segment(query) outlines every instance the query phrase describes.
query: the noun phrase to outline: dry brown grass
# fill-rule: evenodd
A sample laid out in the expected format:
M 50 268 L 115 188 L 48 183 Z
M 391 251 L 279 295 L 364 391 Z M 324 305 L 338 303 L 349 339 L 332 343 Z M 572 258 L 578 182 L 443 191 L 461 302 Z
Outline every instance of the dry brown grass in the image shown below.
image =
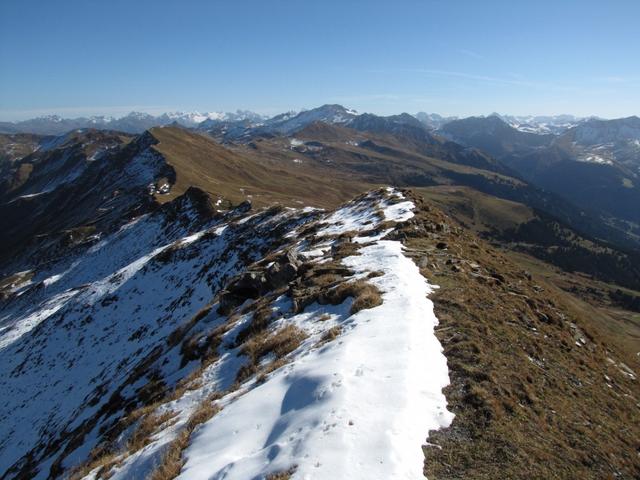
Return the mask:
M 350 313 L 354 314 L 361 310 L 375 307 L 382 304 L 381 292 L 373 285 L 363 280 L 358 281 L 343 283 L 327 295 L 331 298 L 330 303 L 339 304 L 349 297 L 353 297 L 353 302 L 350 309 Z
M 196 368 L 185 377 L 180 380 L 177 384 L 169 398 L 169 400 L 175 400 L 183 396 L 185 392 L 190 390 L 194 390 L 198 388 L 202 385 L 202 381 L 200 377 L 202 373 L 202 368 Z
M 275 155 L 240 147 L 231 150 L 224 147 L 207 137 L 180 128 L 165 127 L 152 129 L 151 133 L 161 142 L 153 147 L 163 155 L 176 172 L 176 181 L 168 195 L 159 195 L 155 198 L 162 203 L 172 200 L 192 186 L 198 187 L 211 195 L 223 197 L 235 205 L 246 199 L 245 195 L 251 194 L 254 205 L 261 207 L 278 203 L 299 207 L 297 201 L 302 200 L 308 205 L 327 207 L 335 206 L 366 189 L 364 182 L 357 179 L 326 174 L 328 170 L 312 161 L 297 165 L 290 160 L 299 156 L 295 151 L 283 154 L 291 157 L 282 162 L 283 151 L 279 146 Z
M 269 325 L 273 315 L 273 311 L 269 303 L 258 307 L 254 312 L 251 322 L 242 330 L 238 334 L 236 338 L 236 345 L 241 345 L 248 339 L 265 331 Z
M 368 274 L 367 277 L 367 278 L 371 279 L 372 278 L 376 278 L 384 275 L 384 272 L 382 271 L 376 270 L 378 271 L 373 271 Z
M 267 355 L 273 353 L 277 359 L 286 355 L 296 349 L 306 337 L 306 334 L 297 326 L 291 324 L 283 327 L 271 335 L 264 337 L 254 338 L 250 341 L 246 343 L 243 349 L 243 353 L 258 360 Z
M 597 310 L 584 311 L 577 300 L 527 272 L 510 257 L 467 233 L 440 212 L 421 205 L 420 199 L 415 199 L 418 209 L 410 224 L 399 229 L 406 234 L 405 246 L 430 282 L 441 287 L 431 295 L 440 324 L 436 331 L 448 363 L 451 384 L 444 390 L 449 408 L 456 415 L 450 428 L 430 433 L 429 443 L 439 446 L 425 448 L 425 475 L 430 478 L 490 480 L 496 478 L 524 479 L 539 478 L 552 480 L 569 479 L 640 478 L 640 459 L 637 455 L 640 419 L 634 398 L 638 398 L 638 386 L 609 365 L 606 357 L 619 358 L 620 350 L 598 329 Z M 584 333 L 587 343 L 576 346 L 574 324 Z M 437 242 L 447 242 L 447 251 L 436 249 Z M 432 232 L 428 235 L 410 235 L 414 231 Z M 605 374 L 612 380 L 607 387 Z
M 188 445 L 192 434 L 196 427 L 212 418 L 221 409 L 212 400 L 218 398 L 218 394 L 213 394 L 199 405 L 197 409 L 192 414 L 183 428 L 167 448 L 160 464 L 149 476 L 149 480 L 172 480 L 178 476 L 184 464 L 182 453 Z
M 170 444 L 167 448 L 160 464 L 149 476 L 149 480 L 173 480 L 179 475 L 184 463 L 182 456 L 182 453 L 188 445 L 190 437 L 190 432 L 183 430 L 177 436 Z
M 332 341 L 339 337 L 339 336 L 342 332 L 342 327 L 340 326 L 336 326 L 332 327 L 323 334 L 317 345 L 322 345 L 324 344 Z
M 109 477 L 109 473 L 114 466 L 118 465 L 121 459 L 121 454 L 112 452 L 97 455 L 94 460 L 86 463 L 73 471 L 69 477 L 69 480 L 80 480 L 85 477 L 91 472 L 98 469 L 95 478 L 98 479 L 105 479 Z
M 273 354 L 278 361 L 297 348 L 307 336 L 301 329 L 294 325 L 287 325 L 270 335 L 265 332 L 254 336 L 244 343 L 241 352 L 249 357 L 249 362 L 241 367 L 237 374 L 236 381 L 241 383 L 252 375 L 258 372 L 258 365 L 261 359 L 269 354 Z
M 355 298 L 350 309 L 350 313 L 354 314 L 364 309 L 368 309 L 373 308 L 382 304 L 382 298 L 380 293 L 378 289 L 372 285 L 368 285 L 365 289 L 361 290 Z
M 175 346 L 182 341 L 191 328 L 206 316 L 210 312 L 212 307 L 211 305 L 207 305 L 199 311 L 185 324 L 180 326 L 170 334 L 167 339 L 167 344 L 171 347 Z
M 207 421 L 220 411 L 220 407 L 212 400 L 218 398 L 218 394 L 213 394 L 200 404 L 196 410 L 192 414 L 186 424 L 185 429 L 191 432 L 199 425 Z
M 256 377 L 256 383 L 264 383 L 268 378 L 269 374 L 289 363 L 290 360 L 285 357 L 283 357 L 274 360 L 260 370 Z
M 297 469 L 297 465 L 295 465 L 284 471 L 272 473 L 266 476 L 265 480 L 289 480 L 293 474 L 294 474 Z
M 171 412 L 165 412 L 159 415 L 155 412 L 163 402 L 158 401 L 151 404 L 140 407 L 132 411 L 118 421 L 109 431 L 105 432 L 104 441 L 97 446 L 89 453 L 87 461 L 73 470 L 70 476 L 70 480 L 79 480 L 95 469 L 99 467 L 100 469 L 96 478 L 107 478 L 111 469 L 127 456 L 141 449 L 150 442 L 150 438 L 161 425 L 177 415 Z M 139 422 L 127 443 L 124 449 L 116 449 L 113 440 L 120 434 L 136 422 Z
M 149 413 L 143 416 L 127 443 L 126 451 L 130 454 L 138 451 L 150 443 L 152 435 L 159 429 L 159 427 L 172 418 L 176 416 L 175 412 L 166 411 L 160 414 L 154 413 Z
M 295 311 L 300 312 L 313 303 L 338 305 L 343 303 L 349 297 L 354 298 L 351 310 L 351 315 L 363 309 L 372 308 L 381 304 L 382 300 L 381 292 L 373 285 L 363 279 L 354 281 L 344 281 L 345 277 L 349 276 L 353 273 L 334 260 L 333 262 L 310 268 L 289 291 L 293 301 Z M 355 252 L 359 248 L 358 244 L 345 244 L 354 246 Z
M 88 461 L 74 470 L 69 480 L 79 480 L 98 467 L 96 478 L 108 479 L 111 475 L 110 471 L 124 459 L 149 444 L 153 435 L 165 424 L 177 416 L 177 412 L 166 411 L 158 414 L 157 409 L 165 402 L 155 402 L 155 403 L 141 407 L 131 412 L 117 423 L 114 431 L 107 434 L 107 439 L 113 438 L 136 422 L 139 422 L 128 440 L 124 448 L 116 450 L 113 443 L 109 440 L 99 445 L 90 452 Z

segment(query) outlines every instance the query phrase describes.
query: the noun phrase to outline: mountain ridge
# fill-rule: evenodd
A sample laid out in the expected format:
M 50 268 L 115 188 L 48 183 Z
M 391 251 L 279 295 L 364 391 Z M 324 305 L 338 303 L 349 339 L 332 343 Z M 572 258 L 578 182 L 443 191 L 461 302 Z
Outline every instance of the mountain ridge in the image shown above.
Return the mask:
M 39 150 L 4 165 L 11 181 L 3 183 L 0 211 L 12 229 L 3 232 L 0 284 L 0 356 L 2 360 L 0 473 L 5 479 L 179 477 L 191 480 L 224 474 L 231 478 L 318 475 L 333 479 L 341 469 L 359 479 L 357 457 L 371 476 L 446 476 L 457 472 L 469 478 L 561 478 L 568 470 L 590 479 L 612 474 L 633 478 L 640 467 L 632 454 L 637 431 L 634 406 L 637 324 L 625 305 L 633 305 L 640 277 L 633 255 L 581 234 L 530 206 L 532 196 L 557 208 L 563 203 L 515 177 L 501 162 L 478 150 L 445 140 L 406 117 L 365 118 L 359 129 L 318 121 L 314 113 L 291 133 L 253 136 L 222 144 L 203 131 L 174 126 L 156 127 L 136 136 L 87 129 L 48 139 Z M 597 425 L 600 436 L 575 431 L 574 425 Z M 442 448 L 421 447 L 427 437 Z M 540 431 L 540 423 L 553 422 L 553 429 Z M 395 423 L 405 426 L 388 438 Z
M 238 110 L 234 112 L 178 112 L 167 112 L 156 115 L 134 111 L 120 117 L 97 115 L 89 117 L 65 118 L 58 115 L 50 115 L 14 122 L 6 121 L 0 122 L 0 133 L 10 134 L 19 133 L 31 133 L 49 135 L 58 135 L 70 130 L 84 128 L 100 128 L 123 131 L 127 133 L 139 133 L 155 126 L 169 125 L 174 122 L 187 127 L 211 128 L 221 123 L 233 123 L 248 122 L 251 126 L 264 123 L 274 125 L 311 112 L 312 116 L 323 109 L 332 110 L 337 124 L 347 120 L 352 116 L 358 115 L 356 111 L 336 104 L 327 104 L 320 107 L 287 112 L 273 116 L 262 115 L 248 110 Z M 520 131 L 541 134 L 559 134 L 574 126 L 592 118 L 581 118 L 570 115 L 542 116 L 518 116 L 493 113 L 484 118 L 496 116 Z M 419 112 L 411 116 L 418 120 L 429 129 L 437 130 L 449 122 L 469 117 L 445 116 L 434 113 Z

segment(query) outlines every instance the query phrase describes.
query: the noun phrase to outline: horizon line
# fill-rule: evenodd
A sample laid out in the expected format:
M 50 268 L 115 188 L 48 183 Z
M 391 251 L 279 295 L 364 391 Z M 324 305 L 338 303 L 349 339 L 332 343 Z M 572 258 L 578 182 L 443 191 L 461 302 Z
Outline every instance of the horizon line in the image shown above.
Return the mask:
M 207 109 L 185 109 L 155 106 L 142 106 L 90 107 L 65 107 L 53 109 L 0 110 L 0 122 L 17 124 L 26 121 L 55 117 L 65 120 L 76 120 L 81 119 L 104 118 L 119 120 L 134 114 L 145 114 L 153 117 L 157 117 L 167 114 L 199 114 L 203 115 L 248 112 L 256 114 L 267 118 L 271 118 L 282 113 L 294 112 L 297 114 L 327 105 L 339 105 L 344 108 L 357 112 L 358 114 L 369 113 L 380 116 L 391 116 L 377 113 L 360 111 L 334 103 L 324 103 L 317 107 L 293 109 L 268 109 L 269 113 L 261 113 L 267 110 L 255 110 L 243 108 L 221 110 Z M 583 116 L 570 113 L 530 113 L 522 114 L 493 112 L 489 113 L 474 113 L 461 115 L 445 114 L 435 111 L 419 110 L 412 114 L 405 110 L 390 115 L 397 115 L 405 113 L 415 116 L 421 113 L 439 115 L 445 118 L 452 118 L 489 117 L 495 115 L 507 117 L 550 117 L 571 116 L 578 120 L 594 118 L 605 120 L 638 116 L 634 114 L 618 117 L 611 117 L 594 114 Z M 84 109 L 86 113 L 81 113 Z

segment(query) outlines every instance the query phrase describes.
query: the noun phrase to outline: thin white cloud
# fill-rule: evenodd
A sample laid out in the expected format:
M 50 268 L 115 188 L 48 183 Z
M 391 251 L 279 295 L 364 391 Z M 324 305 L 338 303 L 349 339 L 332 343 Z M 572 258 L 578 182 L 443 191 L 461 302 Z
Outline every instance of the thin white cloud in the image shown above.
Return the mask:
M 597 77 L 594 80 L 601 83 L 616 84 L 631 84 L 640 83 L 640 77 L 628 76 L 620 76 L 613 75 L 609 76 Z
M 533 82 L 521 79 L 500 77 L 472 74 L 462 72 L 432 69 L 413 69 L 412 72 L 435 76 L 441 76 L 452 77 L 500 85 L 506 85 L 521 86 L 539 88 L 548 88 L 552 85 L 545 83 Z
M 464 49 L 458 49 L 457 52 L 461 54 L 477 60 L 484 60 L 485 58 L 484 56 L 472 50 Z
M 513 86 L 548 91 L 562 92 L 586 95 L 606 95 L 614 92 L 614 90 L 598 88 L 594 89 L 589 89 L 572 85 L 564 85 L 556 83 L 531 81 L 524 78 L 513 75 L 509 77 L 501 77 L 473 74 L 463 72 L 432 69 L 411 69 L 412 72 L 432 76 L 458 78 L 466 80 L 471 80 L 495 86 Z

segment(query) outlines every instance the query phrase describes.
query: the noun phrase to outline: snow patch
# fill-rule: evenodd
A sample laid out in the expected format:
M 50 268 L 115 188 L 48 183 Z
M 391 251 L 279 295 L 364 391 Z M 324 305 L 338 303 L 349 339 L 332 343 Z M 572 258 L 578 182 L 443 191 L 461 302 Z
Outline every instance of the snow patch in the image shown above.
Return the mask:
M 362 479 L 380 478 L 409 479 L 421 478 L 424 458 L 422 448 L 430 431 L 448 426 L 454 415 L 447 411 L 443 389 L 449 382 L 446 360 L 433 330 L 438 322 L 433 312 L 433 303 L 426 297 L 433 289 L 421 275 L 417 266 L 403 254 L 401 242 L 380 240 L 359 250 L 360 255 L 344 258 L 344 264 L 360 276 L 372 271 L 382 271 L 384 275 L 370 280 L 383 292 L 383 305 L 348 316 L 349 301 L 341 306 L 345 329 L 339 339 L 320 348 L 300 353 L 290 365 L 277 371 L 265 382 L 226 405 L 224 409 L 194 433 L 191 444 L 184 453 L 186 463 L 179 478 L 185 480 L 262 478 L 266 475 L 298 466 L 292 478 L 334 479 L 339 478 Z M 348 207 L 337 212 L 335 216 L 351 226 L 359 223 L 358 217 Z M 406 217 L 405 206 L 390 212 L 394 218 Z M 304 326 L 309 318 L 300 318 L 297 324 Z M 314 256 L 322 251 L 305 252 Z

